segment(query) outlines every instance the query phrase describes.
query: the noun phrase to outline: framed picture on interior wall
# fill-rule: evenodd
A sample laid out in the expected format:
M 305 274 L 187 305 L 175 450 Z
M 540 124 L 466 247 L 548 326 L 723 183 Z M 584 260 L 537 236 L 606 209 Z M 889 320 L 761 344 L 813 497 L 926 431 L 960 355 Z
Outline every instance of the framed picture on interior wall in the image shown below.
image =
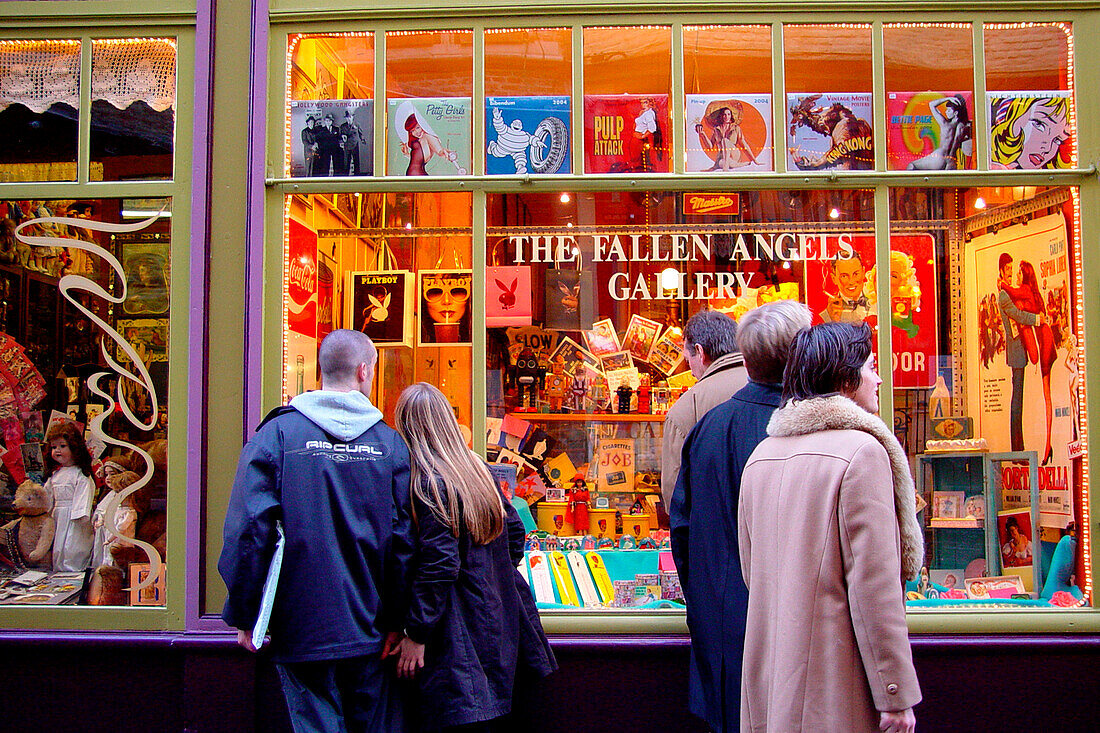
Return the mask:
M 457 344 L 470 344 L 472 336 L 471 327 L 470 299 L 473 276 L 470 270 L 433 270 L 419 272 L 419 291 L 420 345 Z
M 165 237 L 165 241 L 145 242 L 124 242 L 122 248 L 122 263 L 126 278 L 127 292 L 122 307 L 123 314 L 130 316 L 158 316 L 167 314 L 169 310 L 169 295 L 168 284 L 170 277 L 169 243 Z
M 413 273 L 403 270 L 365 271 L 348 273 L 346 280 L 347 293 L 344 320 L 347 328 L 361 331 L 370 337 L 377 347 L 411 346 L 413 339 Z
M 117 326 L 117 331 L 135 350 L 147 366 L 154 362 L 166 362 L 168 358 L 168 319 L 119 319 Z M 119 358 L 126 358 L 120 352 Z

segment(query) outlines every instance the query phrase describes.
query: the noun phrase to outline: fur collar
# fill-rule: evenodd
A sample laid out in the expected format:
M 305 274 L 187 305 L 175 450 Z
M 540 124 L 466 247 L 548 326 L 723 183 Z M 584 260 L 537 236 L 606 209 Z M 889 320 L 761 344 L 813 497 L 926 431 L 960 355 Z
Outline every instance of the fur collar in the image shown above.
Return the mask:
M 916 515 L 915 490 L 908 460 L 897 439 L 877 416 L 868 413 L 847 397 L 840 395 L 832 395 L 787 403 L 773 414 L 767 429 L 768 435 L 777 437 L 803 435 L 829 430 L 857 430 L 870 434 L 886 449 L 891 467 L 896 512 L 901 540 L 901 562 L 902 574 L 905 579 L 915 580 L 924 564 L 923 532 Z

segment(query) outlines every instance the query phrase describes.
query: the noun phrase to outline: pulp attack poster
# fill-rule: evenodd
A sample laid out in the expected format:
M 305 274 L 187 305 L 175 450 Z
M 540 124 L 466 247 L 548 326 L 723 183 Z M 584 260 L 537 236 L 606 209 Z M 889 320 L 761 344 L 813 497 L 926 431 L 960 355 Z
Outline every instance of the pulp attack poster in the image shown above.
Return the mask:
M 471 101 L 469 97 L 455 98 L 413 98 L 388 100 L 388 121 L 387 174 L 392 175 L 420 176 L 435 175 L 468 175 L 471 171 Z
M 570 154 L 570 96 L 533 96 L 529 97 L 487 97 L 486 102 L 486 173 L 490 175 L 571 173 Z
M 317 309 L 317 238 L 314 232 L 296 220 L 290 219 L 288 229 L 287 293 L 288 299 L 287 326 L 290 330 L 311 338 L 316 337 Z
M 973 129 L 973 93 L 968 92 L 892 92 L 887 95 L 887 149 L 890 170 L 953 170 L 974 168 Z
M 374 100 L 310 100 L 290 102 L 291 121 L 289 173 L 290 177 L 373 176 L 373 114 Z
M 707 95 L 691 94 L 686 96 L 685 135 L 687 159 L 686 172 L 770 171 L 774 170 L 770 94 L 744 95 Z
M 966 302 L 978 305 L 967 309 L 966 362 L 971 384 L 968 394 L 968 414 L 974 418 L 976 434 L 986 439 L 991 451 L 1037 451 L 1039 462 L 1040 525 L 1062 529 L 1072 518 L 1071 469 L 1067 446 L 1076 441 L 1077 346 L 1070 321 L 1067 229 L 1063 215 L 1054 214 L 972 238 L 965 250 Z M 1026 472 L 1007 466 L 1001 480 L 1006 490 L 1027 479 Z
M 1074 131 L 1071 124 L 1072 97 L 1068 91 L 1015 91 L 1011 92 L 991 92 L 987 94 L 990 110 L 990 169 L 1065 169 L 1073 166 Z
M 584 100 L 585 173 L 599 173 L 669 172 L 671 143 L 669 94 L 646 95 L 623 94 L 619 95 L 585 95 Z
M 872 93 L 852 93 L 848 94 L 789 94 L 787 114 L 788 170 L 872 170 L 874 166 L 874 147 L 872 125 Z

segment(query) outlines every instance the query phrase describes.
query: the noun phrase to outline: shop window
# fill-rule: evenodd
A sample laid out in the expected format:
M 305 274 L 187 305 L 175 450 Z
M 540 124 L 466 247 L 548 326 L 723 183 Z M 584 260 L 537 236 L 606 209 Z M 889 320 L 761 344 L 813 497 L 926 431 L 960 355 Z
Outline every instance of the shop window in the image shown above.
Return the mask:
M 375 402 L 391 423 L 400 390 L 417 381 L 428 381 L 440 387 L 451 402 L 459 421 L 467 430 L 471 427 L 472 317 L 473 274 L 471 268 L 471 195 L 463 193 L 340 194 L 287 197 L 285 246 L 283 399 L 287 400 L 305 391 L 321 387 L 316 358 L 319 342 L 334 328 L 351 328 L 368 334 L 379 348 Z
M 667 173 L 671 171 L 671 28 L 657 27 L 584 28 L 583 41 L 584 111 L 584 172 L 589 173 Z
M 288 134 L 286 156 L 287 174 L 292 177 L 353 176 L 372 176 L 374 171 L 374 36 L 370 32 L 326 35 L 295 34 L 289 35 L 287 66 Z
M 489 29 L 485 35 L 485 123 L 486 147 L 485 170 L 487 174 L 567 174 L 572 172 L 571 150 L 572 32 L 566 28 L 553 29 Z
M 975 113 L 973 93 L 973 32 L 971 24 L 945 24 L 916 23 L 886 25 L 883 30 L 884 42 L 888 169 L 924 171 L 975 169 Z
M 681 352 L 683 323 L 701 308 L 714 308 L 736 319 L 762 303 L 789 297 L 807 303 L 818 319 L 853 320 L 873 317 L 874 279 L 873 196 L 867 191 L 629 192 L 490 195 L 487 203 L 486 346 L 487 454 L 493 470 L 521 510 L 531 511 L 530 525 L 543 532 L 530 540 L 526 569 L 539 602 L 547 609 L 591 606 L 680 608 L 674 569 L 660 561 L 660 548 L 667 543 L 667 513 L 660 499 L 663 414 L 694 381 Z M 597 550 L 564 560 L 544 575 L 545 561 L 553 551 Z
M 1059 169 L 1076 167 L 1077 149 L 1074 98 L 1072 26 L 1067 23 L 987 24 L 984 28 L 987 96 L 990 130 L 989 167 L 995 169 Z
M 81 43 L 77 40 L 0 40 L 0 138 L 5 142 L 0 148 L 0 181 L 71 181 L 76 179 Z
M 783 30 L 784 68 L 786 87 L 787 171 L 854 170 L 873 170 L 875 166 L 873 124 L 871 26 L 858 24 L 840 25 L 784 25 Z
M 388 175 L 424 176 L 445 176 L 468 175 L 472 172 L 472 150 L 473 32 L 466 30 L 426 32 L 408 31 L 387 32 L 386 37 L 387 142 L 386 169 Z
M 0 253 L 0 425 L 4 434 L 0 476 L 0 523 L 4 524 L 0 553 L 0 605 L 88 603 L 94 605 L 164 605 L 167 490 L 166 475 L 170 286 L 170 199 L 111 199 L 11 200 L 0 205 L 4 230 Z M 53 541 L 38 545 L 31 539 L 44 530 L 35 510 L 43 499 L 52 503 Z
M 685 109 L 685 172 L 731 172 L 772 171 L 774 144 L 772 105 L 771 29 L 767 26 L 687 26 L 683 29 Z
M 1078 195 L 1076 189 L 1022 187 L 894 190 L 891 196 L 890 311 L 892 324 L 895 433 L 915 461 L 919 512 L 926 528 L 927 570 L 919 587 L 911 585 L 910 609 L 981 603 L 1000 608 L 1076 606 L 1091 582 L 1085 527 L 1088 497 L 1083 404 L 1082 307 Z
M 141 38 L 137 39 L 105 39 L 92 41 L 91 114 L 90 118 L 92 175 L 90 180 L 117 180 L 170 179 L 172 175 L 176 102 L 176 43 L 174 39 Z

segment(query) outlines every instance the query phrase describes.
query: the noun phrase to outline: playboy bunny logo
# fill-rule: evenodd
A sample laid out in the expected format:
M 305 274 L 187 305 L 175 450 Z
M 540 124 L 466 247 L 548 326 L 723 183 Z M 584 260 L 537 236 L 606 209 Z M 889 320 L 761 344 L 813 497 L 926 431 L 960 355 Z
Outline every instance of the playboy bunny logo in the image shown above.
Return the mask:
M 502 310 L 510 310 L 515 306 L 516 300 L 515 290 L 519 279 L 513 278 L 510 287 L 505 285 L 501 280 L 495 279 L 496 285 L 500 288 L 501 292 L 498 298 L 501 305 Z
M 371 306 L 370 315 L 371 319 L 375 322 L 381 322 L 386 320 L 389 314 L 388 309 L 391 299 L 393 293 L 386 293 L 380 300 L 373 295 L 368 295 L 368 300 Z
M 576 312 L 579 306 L 579 296 L 580 286 L 579 284 L 571 289 L 561 282 L 556 283 L 561 293 L 562 293 L 561 304 L 569 313 Z

